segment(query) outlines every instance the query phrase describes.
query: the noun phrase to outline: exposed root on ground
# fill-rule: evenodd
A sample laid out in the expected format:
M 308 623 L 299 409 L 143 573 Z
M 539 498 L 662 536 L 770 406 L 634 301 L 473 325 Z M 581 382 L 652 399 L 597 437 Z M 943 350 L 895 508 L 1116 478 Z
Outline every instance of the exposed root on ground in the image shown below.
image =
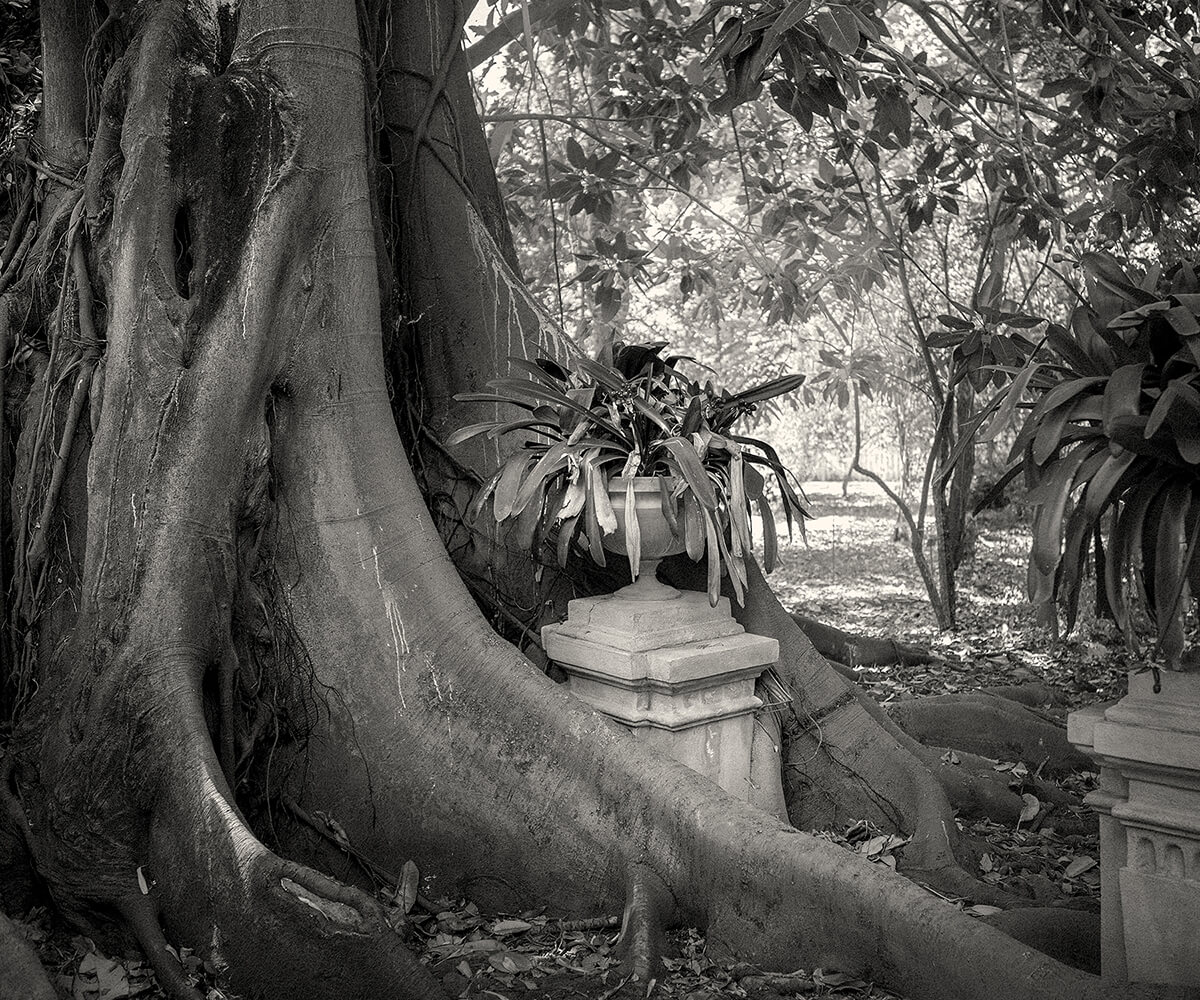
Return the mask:
M 925 745 L 966 751 L 995 760 L 1025 762 L 1032 770 L 1052 776 L 1094 768 L 1094 763 L 1067 741 L 1065 728 L 1039 714 L 1033 709 L 1006 698 L 981 692 L 933 696 L 891 703 L 887 706 L 889 715 L 908 734 Z
M 798 612 L 792 612 L 791 617 L 819 653 L 826 658 L 848 666 L 919 665 L 939 662 L 939 658 L 926 648 L 881 637 L 869 636 L 849 632 L 821 622 Z

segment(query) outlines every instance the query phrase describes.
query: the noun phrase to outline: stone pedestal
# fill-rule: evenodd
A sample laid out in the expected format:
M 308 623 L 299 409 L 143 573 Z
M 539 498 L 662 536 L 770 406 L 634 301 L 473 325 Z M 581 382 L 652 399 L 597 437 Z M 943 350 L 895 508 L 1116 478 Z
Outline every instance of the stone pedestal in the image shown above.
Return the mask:
M 754 691 L 756 678 L 780 656 L 776 639 L 748 634 L 731 616 L 727 598 L 711 609 L 705 594 L 686 591 L 671 600 L 630 600 L 612 595 L 570 601 L 566 622 L 542 628 L 544 650 L 568 674 L 567 689 L 631 731 L 640 740 L 702 773 L 730 792 L 779 816 L 784 811 L 778 766 L 773 769 L 776 788 L 762 788 L 752 777 L 752 746 L 755 734 L 754 713 L 763 707 Z
M 1128 981 L 1119 879 L 1119 872 L 1126 862 L 1126 831 L 1112 814 L 1112 806 L 1127 801 L 1128 786 L 1124 777 L 1117 768 L 1108 765 L 1094 751 L 1094 729 L 1097 722 L 1103 721 L 1105 710 L 1117 703 L 1108 702 L 1071 713 L 1068 717 L 1068 738 L 1077 748 L 1095 759 L 1099 767 L 1099 786 L 1083 800 L 1098 814 L 1100 833 L 1101 909 L 1101 962 L 1103 979 L 1121 984 Z
M 1073 713 L 1069 719 L 1069 739 L 1082 750 L 1093 755 L 1101 765 L 1101 786 L 1085 800 L 1101 814 L 1102 938 L 1103 973 L 1106 979 L 1200 985 L 1200 835 L 1200 675 L 1161 672 L 1161 690 L 1155 693 L 1153 674 L 1149 672 L 1130 675 L 1129 694 L 1117 703 Z

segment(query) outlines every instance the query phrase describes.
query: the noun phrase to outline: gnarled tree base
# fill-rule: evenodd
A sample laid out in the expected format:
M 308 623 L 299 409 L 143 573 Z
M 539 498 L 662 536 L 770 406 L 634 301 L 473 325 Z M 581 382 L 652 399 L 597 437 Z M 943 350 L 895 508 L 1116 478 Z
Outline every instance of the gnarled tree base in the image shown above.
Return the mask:
M 248 997 L 437 997 L 439 988 L 401 946 L 392 914 L 365 893 L 320 874 L 330 855 L 295 837 L 306 867 L 281 855 L 289 834 L 270 811 L 281 794 L 337 823 L 361 854 L 394 871 L 410 858 L 441 887 L 498 893 L 568 913 L 628 907 L 632 967 L 650 973 L 660 923 L 701 927 L 713 948 L 773 968 L 840 967 L 919 998 L 1167 996 L 1164 990 L 1114 990 L 1016 943 L 907 881 L 734 799 L 679 763 L 656 757 L 554 684 L 488 628 L 452 564 L 402 449 L 384 376 L 383 339 L 440 307 L 430 355 L 470 340 L 468 370 L 438 368 L 440 397 L 503 363 L 499 344 L 537 342 L 544 330 L 496 244 L 479 188 L 481 136 L 465 136 L 457 4 L 304 0 L 217 5 L 193 0 L 111 8 L 109 69 L 99 107 L 90 162 L 67 229 L 61 306 L 49 324 L 36 381 L 41 411 L 21 427 L 19 487 L 12 492 L 17 529 L 18 624 L 30 638 L 39 692 L 20 723 L 13 784 L 33 860 L 57 902 L 81 924 L 116 919 L 128 925 L 175 996 L 191 995 L 165 943 L 186 943 Z M 781 643 L 780 674 L 796 696 L 783 747 L 791 822 L 807 829 L 865 817 L 912 836 L 904 858 L 911 875 L 975 894 L 987 892 L 956 864 L 953 813 L 929 754 L 821 659 L 756 575 L 741 619 Z M 451 296 L 396 316 L 391 280 L 449 260 L 462 264 L 446 280 L 490 306 L 457 325 Z M 397 190 L 369 158 L 382 131 L 412 147 Z M 50 105 L 72 76 L 47 81 Z

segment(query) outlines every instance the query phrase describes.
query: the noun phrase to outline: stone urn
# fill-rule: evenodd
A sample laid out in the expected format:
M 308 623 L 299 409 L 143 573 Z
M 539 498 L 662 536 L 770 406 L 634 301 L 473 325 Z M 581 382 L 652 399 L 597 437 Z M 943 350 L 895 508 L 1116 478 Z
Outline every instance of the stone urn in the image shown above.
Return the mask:
M 615 477 L 608 482 L 608 492 L 617 520 L 617 530 L 603 537 L 603 547 L 613 553 L 628 556 L 625 512 L 631 484 L 640 539 L 640 563 L 632 569 L 635 582 L 615 592 L 617 597 L 627 600 L 672 600 L 680 598 L 680 591 L 658 581 L 656 574 L 660 561 L 667 556 L 683 552 L 686 548 L 684 536 L 673 532 L 663 508 L 662 477 Z M 674 481 L 668 480 L 668 489 Z
M 1101 886 L 1102 970 L 1105 980 L 1200 985 L 1200 780 L 1200 673 L 1143 671 L 1129 674 L 1129 693 L 1119 701 L 1076 711 L 1068 717 L 1068 739 L 1100 764 L 1100 787 L 1084 799 L 1101 817 Z
M 617 530 L 603 538 L 604 549 L 628 556 L 625 520 L 627 497 L 632 493 L 640 541 L 640 565 L 633 567 L 635 582 L 614 593 L 570 600 L 567 621 L 542 627 L 543 648 L 566 674 L 566 689 L 608 717 L 643 744 L 692 768 L 733 794 L 784 820 L 787 815 L 782 789 L 778 734 L 771 736 L 772 717 L 757 725 L 754 717 L 764 706 L 754 689 L 759 676 L 780 657 L 776 639 L 750 634 L 732 617 L 728 598 L 721 597 L 713 608 L 706 593 L 676 590 L 655 579 L 660 559 L 686 550 L 685 537 L 674 533 L 662 508 L 662 479 L 654 477 L 610 480 L 608 493 L 617 517 Z

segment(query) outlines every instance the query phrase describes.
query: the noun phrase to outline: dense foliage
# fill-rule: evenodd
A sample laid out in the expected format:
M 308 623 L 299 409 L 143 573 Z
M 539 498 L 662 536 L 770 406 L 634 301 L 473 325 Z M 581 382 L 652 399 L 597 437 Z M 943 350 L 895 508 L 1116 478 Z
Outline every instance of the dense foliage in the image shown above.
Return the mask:
M 1110 257 L 1094 253 L 1081 261 L 1087 272 L 1087 298 L 1073 310 L 1069 328 L 1050 324 L 1044 351 L 1018 376 L 999 404 L 1008 413 L 1028 386 L 1038 397 L 1014 445 L 1033 485 L 1031 499 L 1038 503 L 1030 568 L 1030 595 L 1040 603 L 1055 598 L 1065 606 L 1068 629 L 1075 621 L 1086 561 L 1096 538 L 1098 579 L 1117 625 L 1130 634 L 1130 593 L 1140 594 L 1157 627 L 1159 649 L 1169 666 L 1179 666 L 1184 650 L 1184 623 L 1200 584 L 1200 365 L 1200 282 L 1191 263 L 1131 275 Z
M 864 441 L 884 440 L 913 457 L 887 474 L 919 562 L 934 554 L 922 578 L 945 623 L 953 623 L 954 573 L 962 557 L 980 409 L 976 394 L 1021 368 L 1050 322 L 1070 309 L 1059 261 L 1101 251 L 1142 266 L 1177 259 L 1197 244 L 1196 15 L 1178 0 L 1143 9 L 1093 2 L 936 5 L 910 0 L 881 11 L 873 2 L 765 2 L 738 5 L 532 5 L 531 21 L 506 37 L 519 39 L 481 77 L 481 96 L 527 275 L 566 327 L 597 351 L 617 336 L 667 339 L 737 377 L 762 379 L 790 366 L 814 373 L 798 400 L 835 407 L 810 416 L 842 431 L 802 439 L 835 453 L 840 438 L 842 467 L 870 475 L 880 458 L 864 455 Z
M 495 379 L 487 383 L 492 392 L 459 394 L 459 401 L 496 403 L 525 412 L 519 420 L 501 417 L 463 427 L 449 439 L 453 446 L 481 434 L 533 433 L 478 492 L 474 505 L 476 515 L 490 499 L 495 520 L 516 519 L 517 544 L 538 554 L 546 541 L 553 539 L 559 564 L 565 567 L 570 547 L 578 542 L 600 566 L 605 566 L 604 540 L 620 526 L 609 489 L 623 492 L 624 540 L 634 578 L 639 574 L 640 538 L 634 495 L 634 477 L 659 477 L 662 511 L 673 534 L 684 541 L 689 556 L 697 562 L 707 553 L 709 601 L 716 604 L 724 568 L 740 602 L 747 584 L 745 561 L 753 551 L 751 526 L 755 508 L 762 521 L 764 569 L 770 573 L 776 561 L 775 516 L 767 496 L 763 471 L 774 477 L 787 523 L 808 516 L 774 448 L 765 441 L 732 432 L 734 423 L 764 402 L 799 388 L 805 376 L 786 376 L 733 393 L 687 376 L 678 365 L 691 359 L 662 355 L 665 343 L 616 346 L 612 367 L 579 354 L 566 367 L 544 356 L 533 362 L 511 357 L 510 365 L 529 377 Z

